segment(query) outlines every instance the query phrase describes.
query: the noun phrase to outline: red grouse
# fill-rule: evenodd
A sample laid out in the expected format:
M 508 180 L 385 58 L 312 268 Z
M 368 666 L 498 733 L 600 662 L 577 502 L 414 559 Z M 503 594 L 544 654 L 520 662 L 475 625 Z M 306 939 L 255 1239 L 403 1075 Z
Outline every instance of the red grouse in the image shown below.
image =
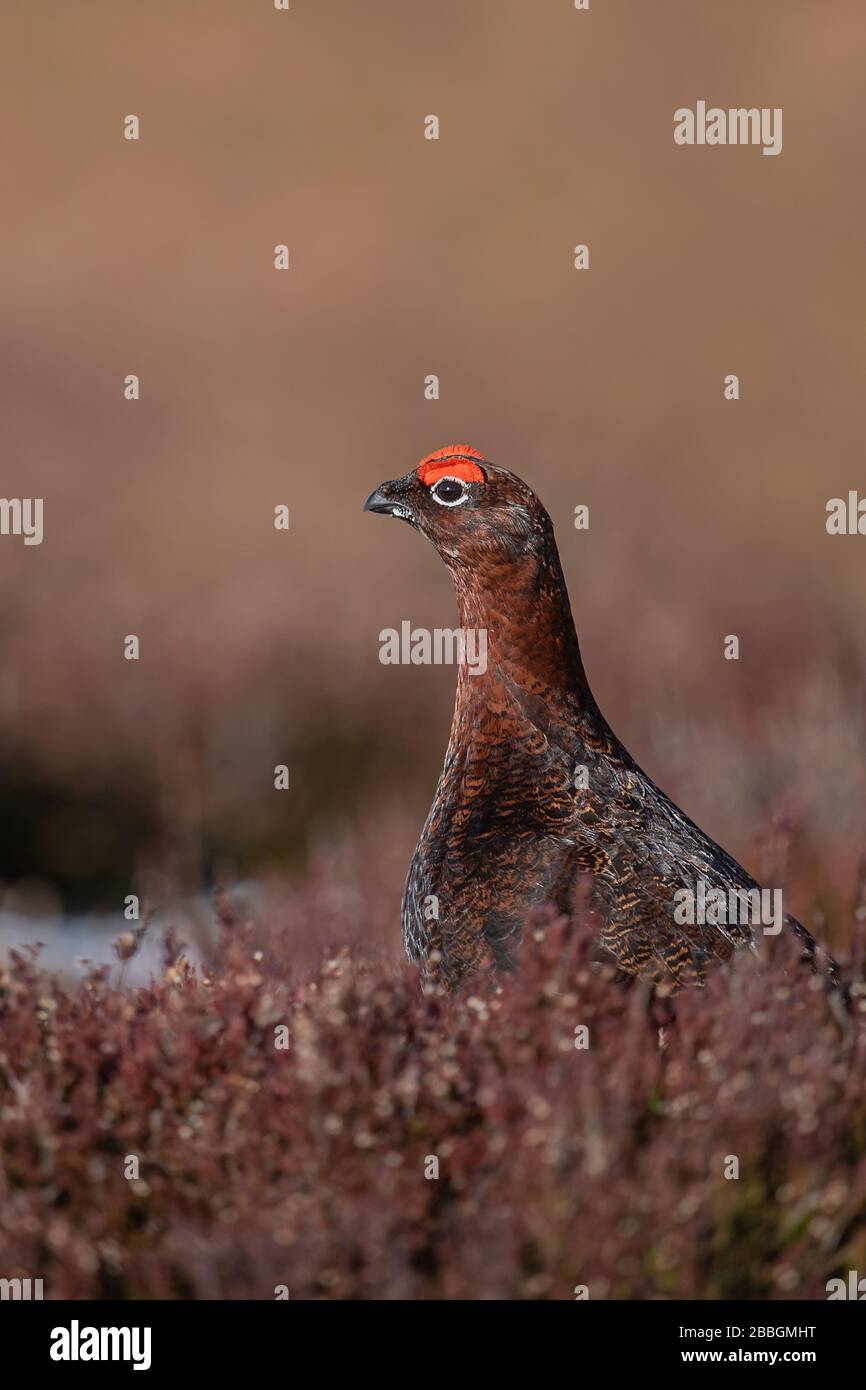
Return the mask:
M 616 738 L 598 708 L 586 679 L 550 517 L 527 484 L 467 446 L 454 445 L 431 454 L 403 478 L 383 483 L 365 500 L 364 509 L 401 517 L 430 540 L 453 575 L 461 629 L 486 633 L 486 663 L 459 664 L 456 701 L 450 738 L 435 798 L 409 869 L 402 907 L 403 938 L 409 957 L 428 958 L 433 973 L 449 987 L 482 963 L 510 968 L 529 908 L 550 901 L 566 909 L 576 875 L 589 874 L 601 922 L 601 953 L 626 972 L 672 986 L 702 982 L 706 965 L 753 944 L 762 929 L 747 912 L 718 910 L 718 900 L 756 904 L 758 884 L 656 787 Z M 816 943 L 800 924 L 787 918 L 810 962 Z M 678 911 L 689 895 L 716 903 L 714 911 Z

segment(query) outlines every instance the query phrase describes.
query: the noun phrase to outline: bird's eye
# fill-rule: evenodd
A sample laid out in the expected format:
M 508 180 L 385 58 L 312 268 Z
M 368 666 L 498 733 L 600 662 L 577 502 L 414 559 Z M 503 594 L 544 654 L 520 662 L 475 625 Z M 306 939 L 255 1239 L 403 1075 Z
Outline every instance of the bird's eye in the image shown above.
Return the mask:
M 431 489 L 434 499 L 439 503 L 446 506 L 455 506 L 467 501 L 469 493 L 464 483 L 456 478 L 446 477 L 439 480 Z

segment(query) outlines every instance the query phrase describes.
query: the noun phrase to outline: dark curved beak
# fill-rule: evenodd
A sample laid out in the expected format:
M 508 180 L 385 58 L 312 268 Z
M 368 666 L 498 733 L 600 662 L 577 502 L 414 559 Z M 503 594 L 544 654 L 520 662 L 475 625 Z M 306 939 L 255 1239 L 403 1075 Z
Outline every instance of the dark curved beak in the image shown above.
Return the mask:
M 380 484 L 366 499 L 363 510 L 393 515 L 410 523 L 416 525 L 413 511 L 407 499 L 407 487 L 405 478 Z
M 363 504 L 363 510 L 366 511 L 390 514 L 396 504 L 385 496 L 380 488 L 377 488 L 372 491 Z

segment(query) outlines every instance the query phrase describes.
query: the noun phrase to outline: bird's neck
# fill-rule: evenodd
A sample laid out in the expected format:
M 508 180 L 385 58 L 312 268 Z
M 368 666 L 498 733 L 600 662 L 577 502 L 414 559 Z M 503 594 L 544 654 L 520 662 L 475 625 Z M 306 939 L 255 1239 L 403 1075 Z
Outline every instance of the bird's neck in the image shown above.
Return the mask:
M 586 679 L 565 582 L 553 537 L 540 549 L 518 556 L 486 557 L 479 566 L 450 565 L 455 587 L 461 628 L 476 657 L 484 649 L 486 656 L 484 670 L 476 658 L 475 669 L 463 663 L 458 674 L 458 700 L 481 700 L 489 706 L 495 687 L 518 689 L 549 703 L 563 701 L 573 708 L 594 709 L 595 704 Z

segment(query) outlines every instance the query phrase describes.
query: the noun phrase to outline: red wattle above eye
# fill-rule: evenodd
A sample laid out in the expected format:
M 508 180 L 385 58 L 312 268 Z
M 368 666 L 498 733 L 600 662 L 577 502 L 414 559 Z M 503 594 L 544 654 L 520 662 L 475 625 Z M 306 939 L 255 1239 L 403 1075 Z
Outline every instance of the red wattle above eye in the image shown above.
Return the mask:
M 483 462 L 483 455 L 470 447 L 459 445 L 438 450 L 422 460 L 417 469 L 417 476 L 421 482 L 430 488 L 442 477 L 454 477 L 466 482 L 486 482 L 485 476 L 480 467 L 471 460 L 477 459 Z
M 484 475 L 476 465 L 467 463 L 452 464 L 442 465 L 427 472 L 423 476 L 419 474 L 420 480 L 428 487 L 432 487 L 436 482 L 445 477 L 459 479 L 466 482 L 484 482 Z

